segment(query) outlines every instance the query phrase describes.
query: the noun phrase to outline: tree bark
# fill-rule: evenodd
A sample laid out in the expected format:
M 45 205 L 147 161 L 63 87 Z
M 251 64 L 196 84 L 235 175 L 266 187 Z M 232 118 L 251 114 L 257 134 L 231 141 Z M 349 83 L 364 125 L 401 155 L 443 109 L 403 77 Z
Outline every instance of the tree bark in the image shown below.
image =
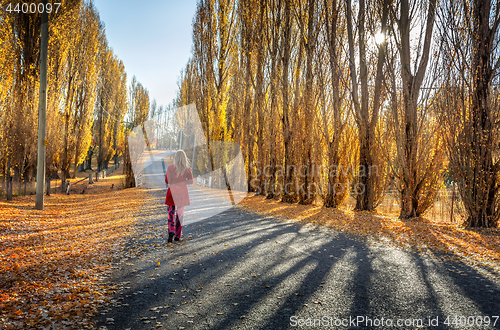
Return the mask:
M 264 104 L 264 74 L 263 70 L 264 56 L 264 26 L 265 22 L 264 18 L 264 14 L 267 4 L 267 0 L 261 0 L 259 3 L 259 17 L 256 36 L 257 40 L 257 68 L 256 75 L 257 73 L 256 86 L 256 112 L 258 119 L 258 128 L 259 126 L 258 135 L 258 161 L 260 173 L 260 177 L 258 178 L 259 186 L 258 193 L 265 196 L 267 194 L 265 182 L 264 169 L 264 165 L 266 164 L 264 136 L 265 130 L 265 112 L 263 108 Z
M 385 60 L 385 43 L 379 44 L 377 67 L 371 117 L 369 111 L 368 70 L 366 60 L 365 13 L 366 15 L 365 0 L 359 0 L 358 25 L 360 68 L 361 98 L 359 101 L 355 60 L 351 1 L 347 0 L 347 23 L 351 79 L 352 83 L 352 96 L 355 112 L 355 118 L 359 134 L 359 159 L 358 168 L 355 174 L 357 182 L 354 189 L 356 194 L 356 210 L 364 210 L 373 211 L 377 205 L 378 195 L 377 191 L 386 187 L 377 186 L 380 182 L 379 178 L 372 175 L 371 169 L 379 167 L 378 157 L 375 153 L 375 128 L 378 121 L 382 88 L 383 72 L 383 68 Z M 389 0 L 383 0 L 382 23 L 382 32 L 385 32 L 388 17 L 389 5 Z
M 324 0 L 324 7 L 327 12 L 325 23 L 328 45 L 328 51 L 332 85 L 332 118 L 333 116 L 332 130 L 330 131 L 328 124 L 325 119 L 324 127 L 327 142 L 328 162 L 328 172 L 327 176 L 328 180 L 327 189 L 323 206 L 329 208 L 335 208 L 339 206 L 348 194 L 348 190 L 346 176 L 339 169 L 340 166 L 344 166 L 339 153 L 340 141 L 343 134 L 345 123 L 342 119 L 341 111 L 340 86 L 340 77 L 341 71 L 339 67 L 339 54 L 337 38 L 339 7 L 336 0 L 332 1 L 331 15 L 328 2 L 330 1 Z M 324 94 L 322 88 L 320 93 Z
M 130 151 L 128 143 L 128 137 L 130 133 L 131 132 L 127 130 L 125 136 L 124 165 L 123 170 L 125 177 L 125 188 L 130 188 L 135 187 L 135 179 L 132 167 L 131 159 L 130 155 Z
M 291 30 L 291 0 L 285 0 L 284 17 L 284 29 L 283 31 L 284 37 L 282 45 L 283 49 L 282 66 L 283 70 L 282 75 L 282 88 L 283 110 L 282 121 L 284 145 L 284 172 L 285 170 L 282 197 L 282 202 L 295 202 L 296 200 L 295 191 L 292 180 L 293 176 L 293 166 L 289 172 L 288 168 L 290 159 L 292 154 L 291 141 L 292 143 L 292 136 L 290 119 L 289 82 L 290 58 Z M 292 191 L 288 189 L 292 187 Z
M 500 168 L 499 163 L 493 161 L 493 150 L 495 146 L 493 139 L 494 132 L 490 98 L 491 81 L 494 73 L 491 60 L 495 35 L 498 35 L 499 9 L 500 4 L 496 2 L 496 16 L 492 28 L 488 27 L 492 16 L 491 1 L 481 0 L 473 0 L 473 6 L 472 67 L 473 80 L 471 122 L 472 134 L 472 153 L 474 161 L 471 165 L 473 166 L 473 177 L 468 179 L 468 184 L 462 187 L 466 194 L 471 194 L 475 200 L 468 207 L 469 214 L 466 222 L 469 227 L 484 227 L 488 228 L 497 226 L 500 215 L 497 209 L 497 197 L 499 188 L 498 175 Z
M 270 111 L 270 134 L 271 138 L 269 151 L 270 155 L 269 159 L 269 163 L 271 178 L 270 177 L 267 199 L 272 199 L 281 194 L 278 188 L 279 181 L 276 170 L 277 162 L 277 141 L 275 133 L 277 130 L 276 125 L 278 124 L 275 119 L 278 114 L 278 105 L 277 84 L 278 70 L 277 66 L 278 58 L 277 60 L 278 50 L 278 39 L 281 14 L 281 1 L 278 1 L 278 5 L 274 6 L 273 5 L 274 15 L 272 23 L 272 46 L 270 56 L 271 54 L 270 93 L 271 100 Z
M 307 40 L 303 42 L 305 46 L 306 58 L 305 87 L 304 106 L 304 125 L 302 143 L 302 164 L 299 165 L 308 167 L 304 176 L 303 189 L 299 189 L 299 204 L 311 204 L 314 200 L 317 194 L 317 185 L 313 193 L 311 189 L 314 182 L 314 162 L 312 156 L 312 141 L 315 130 L 311 129 L 314 123 L 315 114 L 316 110 L 313 103 L 313 58 L 316 45 L 315 12 L 315 0 L 308 0 L 308 8 Z M 296 80 L 296 84 L 300 83 Z
M 425 210 L 419 203 L 420 195 L 427 193 L 421 190 L 424 186 L 422 183 L 425 177 L 419 177 L 417 173 L 419 166 L 417 157 L 418 141 L 420 133 L 417 126 L 418 114 L 417 102 L 428 63 L 430 50 L 430 46 L 435 15 L 436 0 L 430 0 L 426 20 L 424 43 L 419 64 L 416 72 L 413 76 L 411 69 L 410 26 L 411 24 L 410 15 L 410 10 L 408 0 L 402 0 L 401 2 L 399 23 L 401 44 L 400 51 L 403 86 L 404 116 L 403 115 L 404 125 L 403 156 L 405 161 L 405 165 L 403 171 L 403 175 L 401 197 L 401 209 L 400 218 L 406 219 L 420 216 Z

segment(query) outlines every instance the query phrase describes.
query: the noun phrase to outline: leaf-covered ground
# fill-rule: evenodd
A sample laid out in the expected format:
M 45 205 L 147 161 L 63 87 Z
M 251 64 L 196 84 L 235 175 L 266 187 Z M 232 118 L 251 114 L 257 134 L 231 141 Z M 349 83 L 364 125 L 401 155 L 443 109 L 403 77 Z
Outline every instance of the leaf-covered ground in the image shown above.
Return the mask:
M 85 189 L 85 193 L 81 193 L 83 186 L 75 186 L 76 191 L 70 195 L 57 194 L 45 197 L 45 209 L 41 211 L 34 209 L 34 196 L 15 198 L 13 202 L 0 201 L 0 329 L 44 328 L 49 329 L 71 328 L 78 329 L 93 328 L 90 318 L 96 314 L 98 307 L 108 304 L 107 295 L 113 292 L 113 287 L 106 287 L 101 280 L 109 270 L 112 260 L 118 256 L 126 239 L 132 235 L 132 225 L 136 220 L 135 216 L 150 195 L 139 189 L 117 189 L 122 179 L 118 175 L 100 181 Z
M 76 329 L 94 328 L 91 319 L 100 309 L 114 303 L 110 298 L 117 288 L 103 281 L 110 272 L 112 262 L 124 258 L 123 245 L 132 238 L 143 234 L 134 231 L 141 228 L 137 222 L 138 215 L 144 219 L 144 211 L 153 212 L 151 205 L 162 206 L 151 200 L 155 198 L 141 189 L 118 190 L 122 178 L 115 176 L 95 183 L 82 194 L 83 185 L 69 196 L 58 194 L 46 198 L 45 211 L 34 210 L 34 196 L 16 199 L 12 202 L 0 201 L 0 329 L 42 328 L 51 329 L 71 328 Z M 401 247 L 414 249 L 423 253 L 440 253 L 449 258 L 458 259 L 479 266 L 488 266 L 497 274 L 500 270 L 500 230 L 467 230 L 452 224 L 434 223 L 425 219 L 402 221 L 394 217 L 366 212 L 357 212 L 328 209 L 314 205 L 287 204 L 257 196 L 249 196 L 240 203 L 241 207 L 293 221 L 321 226 L 329 226 L 343 232 L 383 241 Z M 141 253 L 129 248 L 127 254 Z
M 254 196 L 250 195 L 240 203 L 242 207 L 265 214 L 292 221 L 315 225 L 328 226 L 340 231 L 364 237 L 377 239 L 400 247 L 412 249 L 422 253 L 437 254 L 441 257 L 464 261 L 474 266 L 487 267 L 496 273 L 500 273 L 500 229 L 468 230 L 456 224 L 438 223 L 422 218 L 414 220 L 403 221 L 394 216 L 365 212 L 354 212 L 350 210 L 342 210 L 326 208 L 316 205 L 303 205 L 282 203 L 276 200 L 269 200 L 262 196 Z

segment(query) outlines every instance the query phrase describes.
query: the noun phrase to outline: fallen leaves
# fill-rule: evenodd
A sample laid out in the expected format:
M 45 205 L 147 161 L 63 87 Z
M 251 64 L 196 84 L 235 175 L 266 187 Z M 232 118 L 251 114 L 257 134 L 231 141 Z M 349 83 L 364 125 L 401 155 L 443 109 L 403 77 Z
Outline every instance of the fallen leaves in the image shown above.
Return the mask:
M 45 197 L 45 211 L 34 210 L 34 196 L 20 197 L 11 202 L 0 201 L 0 316 L 3 329 L 38 328 L 64 328 L 70 326 L 82 329 L 93 327 L 91 319 L 97 312 L 98 307 L 107 305 L 113 289 L 103 284 L 102 280 L 109 270 L 111 260 L 117 256 L 127 238 L 133 235 L 133 226 L 136 216 L 148 197 L 146 193 L 139 189 L 116 190 L 111 192 L 103 188 L 101 194 L 98 184 L 91 194 L 53 195 Z M 101 184 L 109 186 L 109 180 L 102 180 Z

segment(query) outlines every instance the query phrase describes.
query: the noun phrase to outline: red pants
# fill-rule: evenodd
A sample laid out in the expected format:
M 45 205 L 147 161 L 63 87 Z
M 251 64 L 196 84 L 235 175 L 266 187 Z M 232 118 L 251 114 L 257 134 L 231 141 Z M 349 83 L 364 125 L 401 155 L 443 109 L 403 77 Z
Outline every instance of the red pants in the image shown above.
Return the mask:
M 183 214 L 184 206 L 177 207 L 177 212 L 175 212 L 175 206 L 168 205 L 168 229 L 169 233 L 174 233 L 175 237 L 180 239 L 181 237 L 183 221 Z M 175 216 L 175 222 L 174 219 L 174 214 Z

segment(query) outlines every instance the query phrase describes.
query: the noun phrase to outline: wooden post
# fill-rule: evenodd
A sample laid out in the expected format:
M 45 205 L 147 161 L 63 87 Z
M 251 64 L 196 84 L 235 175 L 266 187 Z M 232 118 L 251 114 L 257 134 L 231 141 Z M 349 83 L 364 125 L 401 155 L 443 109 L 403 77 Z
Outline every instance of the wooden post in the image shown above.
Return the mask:
M 452 198 L 451 205 L 450 218 L 450 222 L 453 223 L 454 214 L 453 213 L 454 207 L 455 191 L 455 185 L 453 185 Z
M 50 196 L 51 182 L 50 176 L 46 178 L 46 195 L 49 196 Z
M 7 200 L 10 201 L 12 200 L 12 187 L 13 185 L 12 180 L 12 176 L 8 175 L 10 176 L 7 176 Z

